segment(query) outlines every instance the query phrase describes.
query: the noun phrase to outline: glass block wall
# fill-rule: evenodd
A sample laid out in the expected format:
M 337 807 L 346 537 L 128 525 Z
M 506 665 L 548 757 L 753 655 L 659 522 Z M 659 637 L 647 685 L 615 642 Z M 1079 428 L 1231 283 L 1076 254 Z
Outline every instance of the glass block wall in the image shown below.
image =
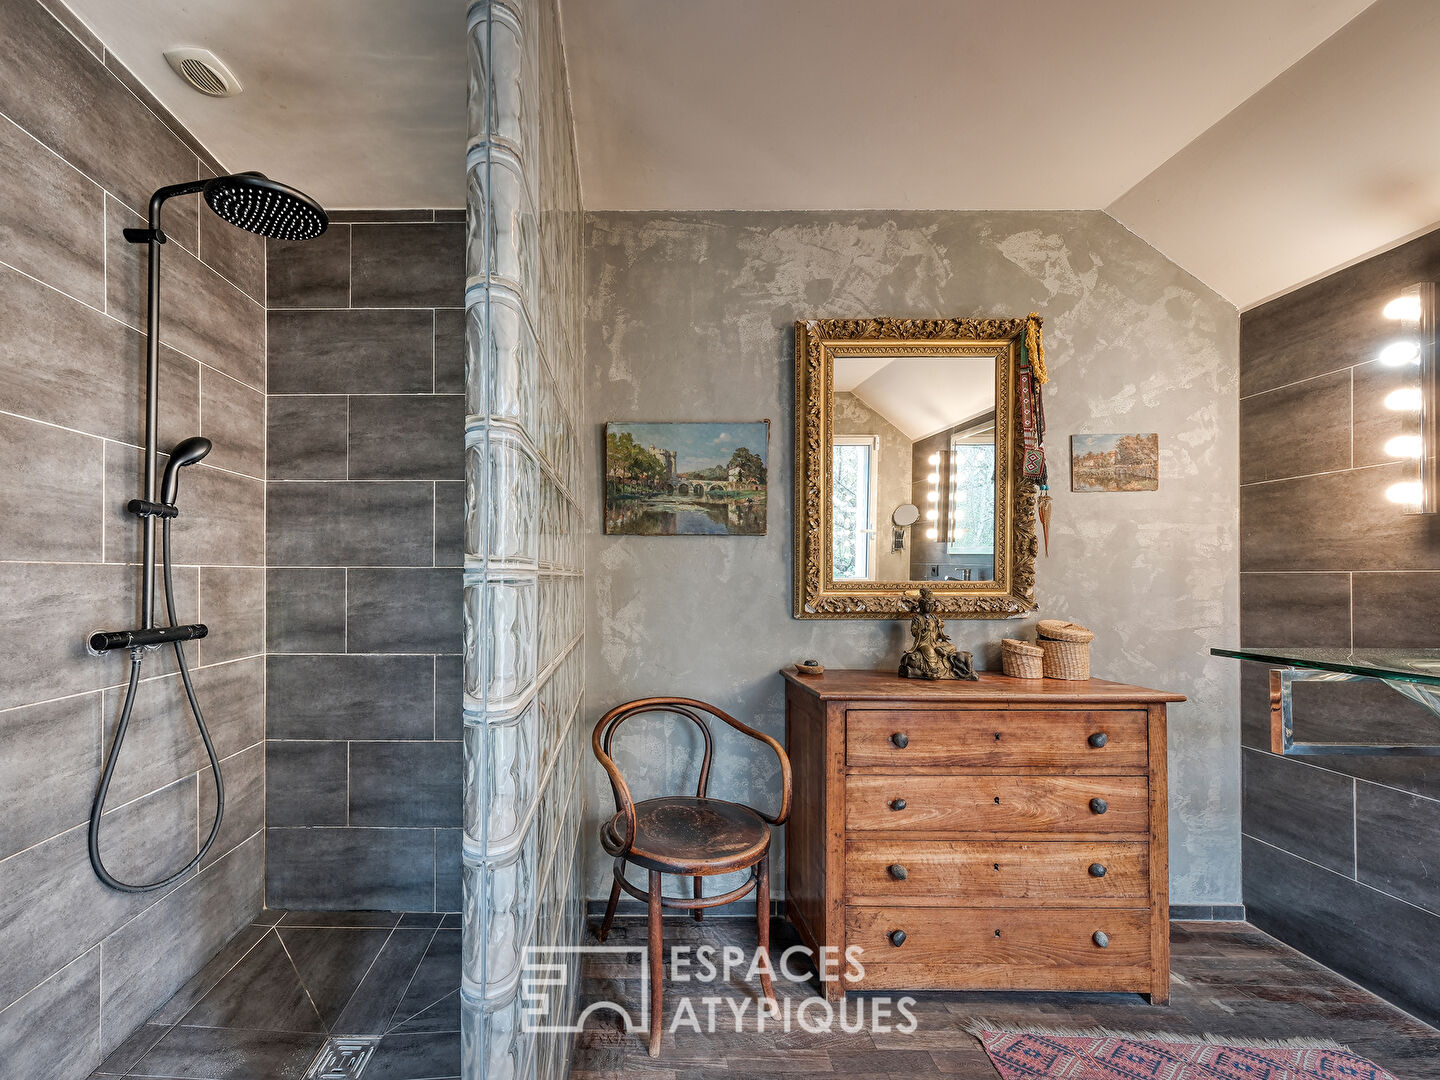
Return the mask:
M 564 1077 L 571 1043 L 566 1035 L 534 1033 L 522 1020 L 521 976 L 527 946 L 575 946 L 580 940 L 585 908 L 576 855 L 585 793 L 579 780 L 585 740 L 578 716 L 583 677 L 582 517 L 579 500 L 581 212 L 571 117 L 556 0 L 477 0 L 468 11 L 470 137 L 468 155 L 465 651 L 465 737 L 463 1053 L 465 1080 Z M 573 1014 L 579 976 L 559 980 L 546 991 L 547 1025 L 560 1026 Z

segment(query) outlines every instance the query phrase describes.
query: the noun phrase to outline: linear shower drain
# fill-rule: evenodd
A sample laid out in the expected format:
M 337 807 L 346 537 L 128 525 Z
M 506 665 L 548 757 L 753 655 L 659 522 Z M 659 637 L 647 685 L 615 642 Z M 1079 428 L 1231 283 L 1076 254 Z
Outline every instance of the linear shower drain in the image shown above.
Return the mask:
M 370 1060 L 380 1040 L 381 1036 L 330 1036 L 306 1075 L 304 1080 L 357 1080 Z

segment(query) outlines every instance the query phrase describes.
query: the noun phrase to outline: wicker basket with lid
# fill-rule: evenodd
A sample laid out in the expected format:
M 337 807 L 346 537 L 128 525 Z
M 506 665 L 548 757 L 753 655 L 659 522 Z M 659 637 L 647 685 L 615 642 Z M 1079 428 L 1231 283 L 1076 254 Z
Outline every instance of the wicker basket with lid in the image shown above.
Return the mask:
M 1095 635 L 1091 630 L 1080 625 L 1060 620 L 1048 619 L 1039 621 L 1037 628 L 1038 645 L 1043 649 L 1043 673 L 1045 677 L 1073 681 L 1090 679 L 1089 649 Z
M 1018 639 L 1002 638 L 1002 669 L 1005 675 L 1019 678 L 1038 679 L 1043 676 L 1043 667 L 1042 663 L 1043 651 L 1041 647 Z

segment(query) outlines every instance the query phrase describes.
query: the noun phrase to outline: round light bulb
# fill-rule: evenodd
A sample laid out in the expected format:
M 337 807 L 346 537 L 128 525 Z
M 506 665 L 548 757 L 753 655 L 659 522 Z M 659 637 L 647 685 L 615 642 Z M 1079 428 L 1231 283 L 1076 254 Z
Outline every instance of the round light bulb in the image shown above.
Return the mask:
M 1417 459 L 1422 456 L 1423 448 L 1421 436 L 1407 435 L 1392 438 L 1384 444 L 1384 451 L 1387 456 L 1393 458 L 1406 458 Z
M 1395 320 L 1418 322 L 1421 315 L 1421 302 L 1419 296 L 1405 295 L 1396 298 L 1387 303 L 1383 311 L 1384 317 Z
M 1404 387 L 1393 391 L 1385 397 L 1384 404 L 1386 408 L 1395 411 L 1418 412 L 1423 404 L 1419 387 Z
M 1412 340 L 1403 340 L 1394 342 L 1384 347 L 1379 353 L 1377 358 L 1382 365 L 1389 367 L 1402 367 L 1418 361 L 1420 356 L 1419 343 Z
M 940 462 L 940 455 L 938 451 L 929 456 L 928 463 L 933 466 L 938 466 Z
M 934 527 L 930 527 L 925 530 L 925 535 L 928 540 L 936 540 L 938 537 L 938 530 Z
M 939 501 L 939 492 L 932 490 L 926 494 L 927 501 L 934 503 Z
M 938 520 L 938 510 L 934 508 L 926 509 L 925 515 L 926 519 L 932 521 Z
M 1393 503 L 1409 505 L 1418 505 L 1421 500 L 1421 485 L 1416 481 L 1408 481 L 1394 484 L 1387 488 L 1385 494 L 1386 498 Z
M 939 481 L 939 476 L 938 472 L 931 472 L 926 478 L 930 484 L 937 484 Z

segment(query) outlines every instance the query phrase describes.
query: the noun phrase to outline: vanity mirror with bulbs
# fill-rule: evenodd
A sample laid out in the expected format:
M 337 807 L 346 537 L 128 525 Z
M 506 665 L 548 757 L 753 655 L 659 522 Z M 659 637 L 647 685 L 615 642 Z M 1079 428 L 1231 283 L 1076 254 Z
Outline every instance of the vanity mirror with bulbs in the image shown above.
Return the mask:
M 799 321 L 796 325 L 796 492 L 794 613 L 797 618 L 908 618 L 907 594 L 928 585 L 946 617 L 989 619 L 1017 617 L 1032 609 L 1035 556 L 1034 483 L 1021 476 L 1016 377 L 1027 324 L 1024 319 L 899 320 L 889 319 Z

